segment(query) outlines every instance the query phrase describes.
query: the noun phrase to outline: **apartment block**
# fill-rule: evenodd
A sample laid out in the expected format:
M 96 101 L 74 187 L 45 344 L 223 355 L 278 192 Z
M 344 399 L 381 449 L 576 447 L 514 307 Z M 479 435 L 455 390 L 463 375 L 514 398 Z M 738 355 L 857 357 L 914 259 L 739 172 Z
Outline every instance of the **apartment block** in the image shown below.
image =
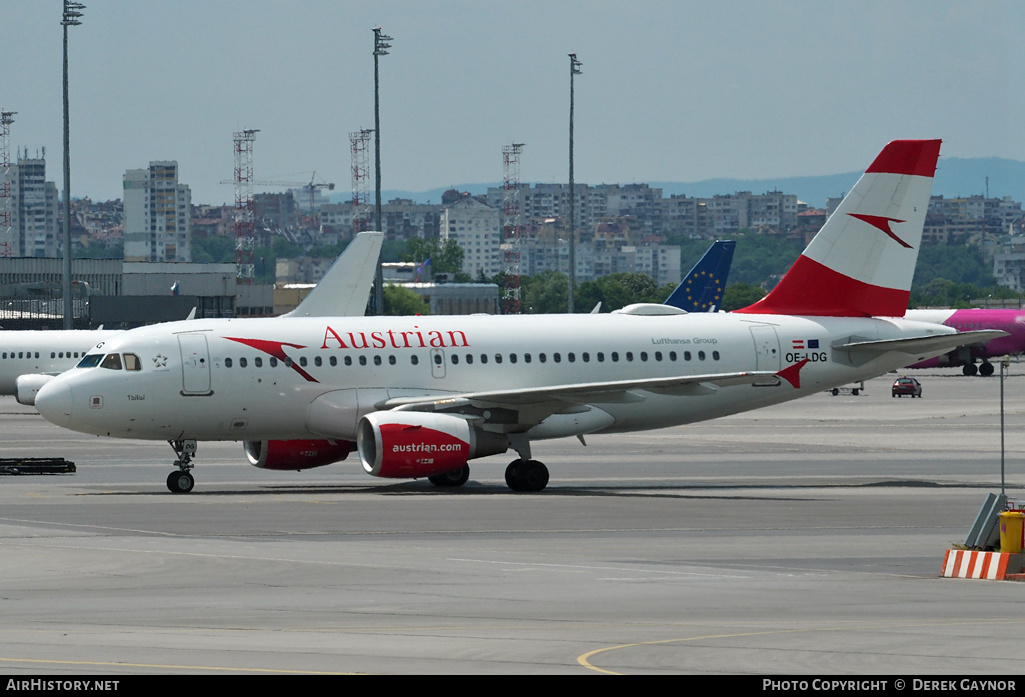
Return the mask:
M 6 255 L 14 257 L 56 257 L 62 254 L 62 237 L 59 231 L 58 192 L 53 182 L 45 181 L 45 150 L 41 157 L 29 158 L 26 153 L 9 169 L 11 225 L 10 233 L 0 243 L 5 245 L 3 251 Z
M 124 192 L 124 252 L 126 261 L 173 262 L 191 262 L 191 193 L 188 186 L 180 183 L 178 179 L 178 165 L 176 161 L 152 161 L 147 169 L 127 170 L 123 178 Z
M 458 243 L 464 252 L 462 272 L 474 277 L 482 274 L 490 278 L 502 270 L 500 219 L 498 210 L 472 197 L 465 197 L 444 208 L 439 216 L 440 238 L 444 240 L 452 239 Z

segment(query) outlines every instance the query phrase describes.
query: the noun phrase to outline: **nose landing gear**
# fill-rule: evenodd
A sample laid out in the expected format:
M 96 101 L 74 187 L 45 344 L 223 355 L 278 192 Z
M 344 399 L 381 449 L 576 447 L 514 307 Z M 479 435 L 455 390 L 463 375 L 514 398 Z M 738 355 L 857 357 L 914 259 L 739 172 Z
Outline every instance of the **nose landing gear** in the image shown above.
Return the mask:
M 168 442 L 178 457 L 174 464 L 179 469 L 170 473 L 167 479 L 167 488 L 173 493 L 188 493 L 193 490 L 195 481 L 189 470 L 193 468 L 192 460 L 197 451 L 197 440 L 174 440 Z

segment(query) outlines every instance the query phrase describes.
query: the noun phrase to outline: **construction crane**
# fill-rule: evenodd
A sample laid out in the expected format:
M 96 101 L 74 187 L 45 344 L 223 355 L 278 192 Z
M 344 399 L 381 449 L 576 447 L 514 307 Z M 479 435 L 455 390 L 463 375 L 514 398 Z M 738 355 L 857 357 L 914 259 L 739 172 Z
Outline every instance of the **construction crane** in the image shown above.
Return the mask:
M 325 182 L 316 182 L 316 172 L 314 171 L 308 182 L 286 181 L 253 181 L 252 184 L 256 186 L 279 186 L 297 189 L 302 189 L 304 193 L 308 192 L 309 198 L 309 213 L 312 220 L 315 206 L 315 194 L 316 190 L 321 189 L 334 190 L 336 184 Z M 221 181 L 222 184 L 231 184 L 235 181 Z

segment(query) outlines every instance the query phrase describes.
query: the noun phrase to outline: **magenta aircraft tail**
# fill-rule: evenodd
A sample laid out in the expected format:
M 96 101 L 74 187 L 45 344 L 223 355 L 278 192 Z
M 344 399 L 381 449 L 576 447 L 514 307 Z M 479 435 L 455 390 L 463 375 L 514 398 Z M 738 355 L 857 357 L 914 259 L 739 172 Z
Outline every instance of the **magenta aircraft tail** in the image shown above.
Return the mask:
M 888 143 L 777 286 L 761 300 L 736 312 L 744 313 L 825 316 L 903 316 L 906 311 L 941 141 L 937 140 L 901 140 Z

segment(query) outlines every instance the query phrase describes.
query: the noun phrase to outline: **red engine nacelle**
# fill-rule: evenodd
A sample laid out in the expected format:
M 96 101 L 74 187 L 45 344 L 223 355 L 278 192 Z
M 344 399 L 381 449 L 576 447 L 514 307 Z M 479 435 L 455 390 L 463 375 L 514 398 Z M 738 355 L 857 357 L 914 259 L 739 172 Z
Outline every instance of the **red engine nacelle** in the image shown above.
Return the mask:
M 446 414 L 389 411 L 369 414 L 360 419 L 357 429 L 357 448 L 361 462 L 366 472 L 375 476 L 389 478 L 413 478 L 439 475 L 464 467 L 469 459 L 505 452 L 509 446 L 507 435 L 474 429 L 466 419 Z
M 244 450 L 250 464 L 260 468 L 274 470 L 302 470 L 327 465 L 344 460 L 353 449 L 355 444 L 350 441 L 338 440 L 272 440 L 270 441 L 244 441 Z

